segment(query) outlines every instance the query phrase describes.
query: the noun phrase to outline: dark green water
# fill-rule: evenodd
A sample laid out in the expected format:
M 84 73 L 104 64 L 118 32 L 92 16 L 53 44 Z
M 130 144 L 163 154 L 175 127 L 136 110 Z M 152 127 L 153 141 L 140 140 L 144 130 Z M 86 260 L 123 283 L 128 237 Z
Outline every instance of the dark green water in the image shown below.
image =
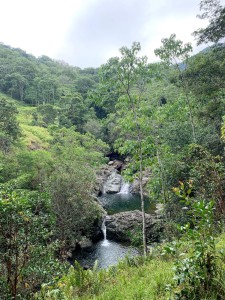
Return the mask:
M 141 254 L 140 253 L 136 248 L 135 248 L 131 246 L 127 246 L 120 243 L 119 243 L 105 239 L 97 243 L 92 247 L 78 251 L 74 253 L 73 259 L 77 260 L 83 267 L 87 267 L 89 268 L 93 267 L 96 260 L 98 261 L 98 267 L 101 268 L 108 268 L 109 266 L 116 265 L 120 260 L 125 258 L 126 257 L 133 257 Z
M 122 193 L 119 193 L 115 194 L 103 194 L 100 198 L 99 196 L 99 200 L 104 208 L 107 212 L 108 215 L 126 211 L 139 210 L 141 210 L 141 202 L 140 195 L 138 194 Z M 150 202 L 148 198 L 145 198 L 145 209 L 146 213 L 154 213 L 155 209 L 155 204 Z
M 107 229 L 104 225 L 102 230 L 106 230 L 105 235 L 105 239 L 95 244 L 89 248 L 74 252 L 73 259 L 77 260 L 82 266 L 92 267 L 97 259 L 99 268 L 107 268 L 111 265 L 117 264 L 119 260 L 124 258 L 126 256 L 134 257 L 140 254 L 138 250 L 131 246 L 124 245 L 120 243 L 108 240 L 107 239 Z M 141 210 L 141 202 L 140 195 L 136 194 L 124 193 L 118 193 L 116 194 L 103 194 L 99 199 L 102 205 L 107 212 L 107 214 L 113 214 L 126 211 Z M 149 202 L 149 201 L 146 197 L 145 202 L 145 207 L 146 213 L 153 213 L 155 209 L 155 204 Z

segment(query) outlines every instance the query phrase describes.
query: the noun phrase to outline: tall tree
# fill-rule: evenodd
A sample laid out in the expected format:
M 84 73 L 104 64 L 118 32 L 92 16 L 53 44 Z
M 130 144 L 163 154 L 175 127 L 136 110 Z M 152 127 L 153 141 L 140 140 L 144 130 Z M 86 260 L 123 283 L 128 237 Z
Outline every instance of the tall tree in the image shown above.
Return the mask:
M 20 131 L 18 123 L 16 119 L 17 110 L 15 106 L 4 98 L 0 98 L 0 108 L 1 106 L 0 113 L 0 148 L 5 154 L 9 149 L 10 145 L 19 137 L 20 133 Z
M 94 200 L 93 196 L 95 181 L 94 166 L 101 163 L 103 160 L 101 151 L 107 150 L 107 146 L 103 142 L 95 140 L 92 136 L 86 135 L 82 135 L 74 131 L 73 128 L 67 130 L 64 128 L 55 132 L 55 144 L 54 146 L 55 162 L 53 171 L 47 180 L 48 188 L 52 197 L 52 203 L 56 218 L 56 236 L 59 241 L 60 255 L 66 258 L 66 253 L 70 247 L 74 247 L 82 235 L 89 236 L 93 225 L 96 220 L 101 213 L 100 207 Z
M 200 3 L 200 11 L 204 12 L 200 15 L 197 16 L 201 19 L 208 19 L 209 21 L 209 25 L 205 28 L 201 28 L 195 31 L 194 31 L 193 35 L 197 38 L 197 43 L 200 44 L 210 42 L 217 42 L 222 39 L 225 35 L 225 6 L 222 6 L 219 0 L 202 0 Z
M 190 54 L 192 47 L 190 43 L 185 44 L 181 41 L 176 39 L 176 35 L 172 34 L 169 38 L 162 39 L 162 46 L 155 50 L 155 54 L 160 57 L 161 60 L 169 67 L 174 66 L 177 71 L 178 75 L 177 77 L 179 85 L 182 87 L 185 97 L 189 113 L 189 118 L 192 131 L 193 142 L 196 142 L 196 130 L 194 120 L 192 102 L 192 96 L 189 89 L 188 82 L 185 77 L 185 73 L 184 71 L 187 67 L 189 62 Z
M 116 107 L 118 117 L 117 122 L 119 125 L 120 138 L 117 142 L 117 146 L 120 153 L 128 155 L 134 160 L 134 168 L 137 168 L 139 176 L 141 203 L 143 227 L 142 226 L 144 255 L 147 255 L 146 234 L 146 227 L 144 201 L 143 182 L 144 163 L 146 147 L 150 147 L 148 139 L 146 124 L 149 124 L 146 120 L 147 115 L 146 110 L 147 84 L 151 79 L 151 69 L 147 62 L 147 57 L 138 57 L 137 55 L 141 48 L 139 43 L 135 42 L 130 49 L 126 47 L 120 48 L 121 58 L 116 57 L 109 60 L 107 64 L 103 65 L 101 69 L 101 83 L 106 85 L 106 87 L 113 86 L 117 91 L 119 95 Z

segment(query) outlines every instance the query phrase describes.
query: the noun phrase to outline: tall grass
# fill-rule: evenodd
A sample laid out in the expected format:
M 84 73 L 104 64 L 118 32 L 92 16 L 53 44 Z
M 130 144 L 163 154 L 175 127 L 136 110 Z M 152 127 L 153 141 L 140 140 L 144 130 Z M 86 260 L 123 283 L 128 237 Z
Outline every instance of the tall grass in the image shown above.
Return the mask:
M 75 264 L 75 268 L 71 267 L 67 275 L 62 278 L 54 287 L 43 286 L 42 291 L 37 297 L 37 299 L 52 300 L 59 300 L 64 299 L 68 300 L 79 299 L 100 299 L 104 300 L 109 299 L 115 300 L 116 299 L 126 300 L 137 299 L 165 299 L 169 296 L 169 292 L 165 288 L 166 285 L 171 283 L 173 276 L 172 261 L 149 257 L 145 258 L 140 257 L 138 258 L 128 259 L 128 258 L 121 262 L 116 266 L 111 267 L 106 270 L 98 270 L 96 265 L 93 270 L 85 270 L 77 264 Z
M 75 267 L 71 267 L 68 273 L 55 284 L 51 286 L 47 285 L 43 285 L 41 292 L 35 296 L 37 300 L 71 300 L 76 299 L 115 300 L 158 300 L 175 299 L 172 288 L 174 281 L 174 264 L 178 256 L 182 253 L 174 253 L 162 255 L 165 245 L 161 245 L 158 249 L 156 249 L 152 256 L 143 257 L 127 258 L 119 263 L 117 266 L 113 266 L 106 270 L 98 270 L 97 265 L 91 270 L 85 270 L 76 262 Z M 220 266 L 221 275 L 218 277 L 222 281 L 217 284 L 221 289 L 222 294 L 225 290 L 225 253 L 223 257 L 221 254 L 225 248 L 225 234 L 221 234 L 217 239 L 216 245 L 218 256 L 217 262 Z M 202 295 L 202 298 L 194 298 L 200 300 L 213 300 L 224 299 L 217 296 L 221 293 L 211 291 L 210 293 Z M 189 249 L 188 244 L 184 242 L 180 249 L 183 251 Z M 178 299 L 191 299 L 187 297 Z

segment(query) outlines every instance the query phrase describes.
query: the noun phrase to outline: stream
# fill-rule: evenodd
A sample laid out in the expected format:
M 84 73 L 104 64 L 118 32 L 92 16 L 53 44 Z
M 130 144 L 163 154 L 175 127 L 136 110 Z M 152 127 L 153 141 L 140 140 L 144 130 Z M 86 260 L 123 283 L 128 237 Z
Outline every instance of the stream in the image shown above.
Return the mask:
M 132 257 L 139 255 L 140 253 L 137 249 L 131 246 L 109 240 L 107 238 L 107 229 L 105 225 L 105 219 L 102 225 L 102 230 L 104 235 L 104 239 L 96 243 L 91 247 L 79 250 L 74 252 L 73 259 L 77 260 L 83 267 L 88 268 L 92 267 L 97 259 L 98 261 L 98 268 L 107 268 L 112 265 L 116 265 L 119 261 L 127 256 Z M 134 194 L 129 193 L 129 185 L 126 184 L 122 186 L 120 193 L 114 194 L 104 194 L 98 199 L 108 214 L 114 214 L 119 212 L 137 210 L 135 209 L 141 210 L 141 204 L 140 195 Z M 155 206 L 150 204 L 147 198 L 145 200 L 145 208 L 147 213 L 154 212 Z
M 91 247 L 87 248 L 77 251 L 73 258 L 77 260 L 82 266 L 88 268 L 93 267 L 96 260 L 98 260 L 98 268 L 108 268 L 109 266 L 116 265 L 119 261 L 127 256 L 132 257 L 139 255 L 141 253 L 137 249 L 131 246 L 124 245 L 120 243 L 108 240 L 107 237 L 107 233 L 106 228 L 103 221 L 102 229 L 104 234 L 104 239 L 98 242 Z
M 99 197 L 99 200 L 105 210 L 106 210 L 109 215 L 121 212 L 127 211 L 140 210 L 141 212 L 141 201 L 140 196 L 139 194 L 123 193 L 119 192 L 121 193 L 113 194 L 103 194 L 103 195 Z M 144 200 L 145 202 L 145 212 L 148 213 L 154 213 L 155 209 L 155 204 L 151 204 L 149 201 L 147 197 L 146 196 Z

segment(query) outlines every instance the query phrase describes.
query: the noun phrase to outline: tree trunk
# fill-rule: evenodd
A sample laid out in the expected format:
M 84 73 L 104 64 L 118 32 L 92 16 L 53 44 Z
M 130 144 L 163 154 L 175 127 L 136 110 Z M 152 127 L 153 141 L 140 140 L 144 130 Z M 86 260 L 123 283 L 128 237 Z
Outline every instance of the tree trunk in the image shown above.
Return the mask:
M 143 247 L 143 251 L 145 257 L 147 254 L 147 250 L 146 233 L 146 225 L 145 210 L 144 203 L 143 186 L 143 174 L 142 157 L 142 152 L 141 150 L 140 169 L 140 173 L 139 177 L 140 185 L 140 193 L 141 201 L 142 219 L 142 229 Z
M 130 100 L 131 106 L 132 104 L 132 109 L 134 117 L 135 126 L 137 131 L 137 137 L 139 148 L 139 178 L 140 194 L 141 200 L 142 220 L 142 228 L 143 248 L 143 253 L 145 257 L 147 254 L 147 247 L 146 230 L 146 226 L 145 209 L 144 204 L 143 185 L 143 158 L 142 145 L 142 141 L 140 129 L 137 117 L 137 112 L 134 106 L 134 104 L 132 100 L 132 98 L 129 93 L 129 91 L 127 91 L 127 94 Z

